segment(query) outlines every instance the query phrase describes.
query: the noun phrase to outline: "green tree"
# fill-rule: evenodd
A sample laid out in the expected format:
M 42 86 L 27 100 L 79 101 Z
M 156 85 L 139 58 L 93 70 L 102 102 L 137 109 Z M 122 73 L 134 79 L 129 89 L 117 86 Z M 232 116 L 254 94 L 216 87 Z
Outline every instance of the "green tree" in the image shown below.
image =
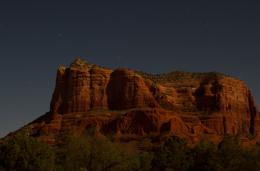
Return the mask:
M 67 171 L 73 170 L 77 171 L 78 170 L 99 171 L 122 170 L 126 167 L 124 155 L 121 151 L 117 149 L 116 145 L 109 141 L 109 140 L 93 138 L 81 136 L 75 137 L 77 136 L 72 136 L 67 138 L 60 147 L 58 154 L 59 158 L 58 161 L 60 170 L 69 170 Z
M 218 163 L 216 163 L 217 159 L 217 146 L 214 144 L 207 141 L 203 141 L 193 149 L 192 150 L 193 164 L 190 170 L 193 171 L 215 171 L 217 168 Z
M 189 169 L 192 163 L 192 159 L 190 154 L 190 150 L 187 146 L 186 142 L 183 140 L 176 137 L 172 137 L 171 139 L 167 140 L 164 144 L 159 150 L 155 152 L 154 158 L 152 162 L 152 170 L 159 171 L 157 170 L 164 171 L 172 170 L 175 171 L 184 171 Z
M 248 149 L 241 149 L 240 155 L 241 155 L 239 162 L 237 164 L 237 170 L 240 171 L 260 171 L 260 154 L 259 147 L 254 147 L 256 148 Z
M 153 157 L 153 153 L 149 152 L 142 152 L 134 156 L 129 159 L 128 168 L 129 171 L 150 171 L 151 169 L 151 164 Z
M 116 145 L 111 142 L 107 140 L 97 139 L 92 139 L 91 142 L 91 150 L 90 159 L 88 164 L 89 170 L 97 171 L 101 171 L 120 170 L 124 170 L 125 164 L 125 159 L 123 154 L 116 146 Z
M 0 145 L 0 166 L 1 166 L 3 170 L 14 171 L 47 171 L 45 170 L 51 171 L 55 169 L 55 155 L 53 151 L 50 146 L 33 138 L 26 136 L 23 134 L 17 134 L 16 136 L 10 137 L 6 140 L 1 142 Z
M 237 138 L 236 137 L 232 137 L 226 136 L 228 137 L 224 137 L 224 138 L 220 144 L 218 145 L 217 158 L 218 165 L 216 167 L 217 170 L 226 171 L 232 171 L 232 170 L 236 171 L 240 170 L 239 166 L 240 162 L 242 159 L 241 151 L 241 147 Z
M 62 170 L 66 171 L 74 170 L 76 171 L 84 168 L 90 157 L 90 144 L 87 138 L 74 136 L 70 135 L 68 135 L 63 138 L 62 143 L 57 149 L 57 160 L 56 158 L 58 170 Z

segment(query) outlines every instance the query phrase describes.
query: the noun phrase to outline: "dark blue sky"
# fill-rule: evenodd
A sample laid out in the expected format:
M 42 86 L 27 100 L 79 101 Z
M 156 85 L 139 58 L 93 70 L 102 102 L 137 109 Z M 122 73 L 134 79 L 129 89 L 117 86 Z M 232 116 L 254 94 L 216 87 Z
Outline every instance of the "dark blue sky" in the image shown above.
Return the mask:
M 215 1 L 174 1 L 170 2 L 152 1 L 143 2 L 125 1 L 116 2 L 108 1 L 72 1 L 64 0 L 59 2 L 49 1 L 10 1 L 0 2 L 0 53 L 1 65 L 0 70 L 1 74 L 0 95 L 0 137 L 14 130 L 31 121 L 49 110 L 49 105 L 55 81 L 56 68 L 61 64 L 69 64 L 75 57 L 79 56 L 93 63 L 114 68 L 123 66 L 145 71 L 159 73 L 177 70 L 206 72 L 207 71 L 217 71 L 235 76 L 245 81 L 252 90 L 260 107 L 260 81 L 258 76 L 260 56 L 260 3 L 254 3 L 247 1 L 233 1 L 234 3 Z

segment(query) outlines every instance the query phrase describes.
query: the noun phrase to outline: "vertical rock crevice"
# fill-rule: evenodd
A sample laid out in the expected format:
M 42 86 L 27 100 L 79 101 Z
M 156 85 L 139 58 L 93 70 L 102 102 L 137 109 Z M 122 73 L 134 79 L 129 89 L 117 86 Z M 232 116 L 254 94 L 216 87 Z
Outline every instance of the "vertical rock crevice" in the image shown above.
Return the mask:
M 251 135 L 255 135 L 256 131 L 255 133 L 255 129 L 256 125 L 255 124 L 256 118 L 258 114 L 258 110 L 256 106 L 255 102 L 250 90 L 248 90 L 248 103 L 249 107 L 250 119 L 250 124 L 249 131 Z

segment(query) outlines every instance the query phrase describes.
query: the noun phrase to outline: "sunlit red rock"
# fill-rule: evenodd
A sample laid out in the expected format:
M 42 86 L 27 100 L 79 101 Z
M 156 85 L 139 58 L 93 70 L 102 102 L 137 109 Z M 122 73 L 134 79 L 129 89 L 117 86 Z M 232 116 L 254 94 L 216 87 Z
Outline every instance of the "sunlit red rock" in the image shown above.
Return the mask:
M 186 139 L 192 144 L 196 143 L 205 138 L 209 140 L 217 143 L 226 135 L 240 136 L 244 143 L 253 142 L 248 139 L 253 137 L 255 142 L 260 141 L 260 117 L 251 92 L 243 81 L 227 76 L 215 73 L 196 74 L 190 73 L 178 73 L 174 75 L 147 75 L 128 69 L 110 69 L 90 64 L 77 58 L 68 68 L 64 67 L 60 67 L 57 72 L 57 77 L 56 84 L 51 103 L 50 111 L 39 119 L 24 127 L 30 131 L 31 136 L 37 137 L 50 143 L 55 143 L 64 132 L 71 132 L 77 134 L 81 134 L 91 130 L 95 135 L 112 136 L 119 141 L 129 141 L 149 137 L 153 137 L 162 140 L 166 137 L 175 135 Z

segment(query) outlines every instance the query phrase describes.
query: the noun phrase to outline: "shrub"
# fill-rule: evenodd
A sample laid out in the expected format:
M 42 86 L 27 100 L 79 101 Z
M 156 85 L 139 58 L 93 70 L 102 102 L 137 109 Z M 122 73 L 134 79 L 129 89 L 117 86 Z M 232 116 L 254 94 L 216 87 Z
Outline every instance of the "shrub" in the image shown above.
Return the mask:
M 99 171 L 120 170 L 124 165 L 124 157 L 121 151 L 116 148 L 115 144 L 114 144 L 107 140 L 87 137 L 81 136 L 68 136 L 63 142 L 60 147 L 58 164 L 62 170 L 88 170 Z
M 171 170 L 182 171 L 187 170 L 191 167 L 192 159 L 190 155 L 190 150 L 187 146 L 186 142 L 183 140 L 176 137 L 172 137 L 171 139 L 167 140 L 164 144 L 159 150 L 155 152 L 153 161 L 152 162 L 152 170 L 156 171 L 163 170 L 161 171 Z
M 8 138 L 6 141 L 1 142 L 0 147 L 0 167 L 1 165 L 3 170 L 22 171 L 47 171 L 45 170 L 51 171 L 55 169 L 55 165 L 54 161 L 55 157 L 54 151 L 46 144 L 39 141 L 34 138 L 28 137 L 22 134 L 18 134 L 13 137 Z

